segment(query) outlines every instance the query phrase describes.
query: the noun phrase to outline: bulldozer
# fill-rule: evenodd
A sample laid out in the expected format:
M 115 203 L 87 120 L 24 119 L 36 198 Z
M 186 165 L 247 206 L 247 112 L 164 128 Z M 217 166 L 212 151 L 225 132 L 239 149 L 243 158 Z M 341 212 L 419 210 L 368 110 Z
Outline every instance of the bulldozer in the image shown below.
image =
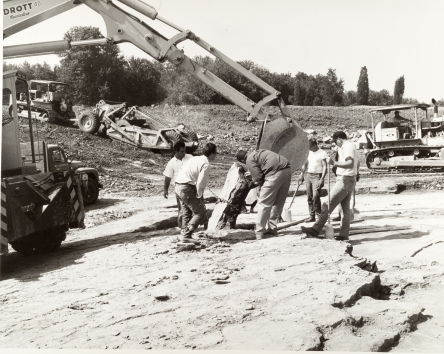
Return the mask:
M 159 120 L 151 117 L 145 114 L 136 106 L 128 107 L 127 103 L 119 103 L 101 100 L 92 111 L 87 111 L 83 112 L 79 115 L 78 122 L 79 128 L 84 132 L 88 134 L 93 134 L 98 133 L 110 137 L 111 139 L 121 141 L 141 149 L 148 149 L 154 152 L 169 154 L 173 151 L 173 147 L 176 142 L 181 140 L 185 142 L 186 151 L 189 155 L 195 152 L 199 145 L 197 134 L 195 132 L 181 124 L 174 128 L 169 127 Z
M 26 76 L 16 71 L 11 71 L 3 73 L 3 100 L 6 96 L 10 103 L 12 98 L 12 111 L 5 103 L 2 115 L 2 145 L 1 168 L 1 254 L 8 254 L 8 243 L 15 250 L 24 255 L 29 255 L 49 252 L 57 249 L 66 238 L 66 232 L 71 228 L 82 228 L 85 215 L 81 188 L 88 186 L 88 173 L 80 172 L 72 168 L 62 168 L 60 158 L 64 151 L 60 148 L 41 142 L 41 154 L 43 161 L 39 170 L 35 147 L 40 142 L 34 142 L 31 115 L 30 104 L 27 105 L 30 139 L 31 161 L 25 163 L 20 141 L 18 116 L 17 111 L 16 95 L 23 93 L 28 104 L 30 100 Z
M 71 123 L 76 121 L 76 116 L 72 108 L 72 103 L 69 94 L 69 85 L 61 82 L 46 80 L 29 80 L 29 90 L 31 102 L 30 107 L 32 116 L 34 119 L 45 120 L 52 122 L 69 122 Z M 18 94 L 16 98 L 17 102 L 18 115 L 27 118 L 27 112 L 28 104 L 26 100 L 26 97 L 23 92 Z M 12 101 L 10 103 L 9 110 L 10 116 L 12 109 Z
M 433 117 L 429 117 L 428 112 L 429 104 L 422 103 L 418 104 L 404 104 L 374 108 L 370 111 L 372 119 L 372 132 L 366 133 L 369 149 L 366 155 L 366 165 L 374 173 L 396 172 L 437 172 L 444 171 L 444 116 L 440 117 L 435 113 Z M 414 121 L 400 116 L 398 112 L 406 112 L 414 110 Z M 382 113 L 383 120 L 374 125 L 378 115 Z M 402 119 L 402 123 L 396 121 L 392 114 Z

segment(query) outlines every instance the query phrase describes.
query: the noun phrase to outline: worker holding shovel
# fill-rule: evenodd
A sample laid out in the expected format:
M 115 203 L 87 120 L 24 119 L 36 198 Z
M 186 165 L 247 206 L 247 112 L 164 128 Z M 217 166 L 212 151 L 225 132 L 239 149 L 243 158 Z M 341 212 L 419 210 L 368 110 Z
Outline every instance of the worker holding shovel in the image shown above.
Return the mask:
M 327 164 L 326 162 L 329 158 L 326 152 L 318 147 L 317 140 L 314 136 L 309 139 L 309 153 L 307 161 L 303 167 L 301 175 L 299 179 L 301 183 L 306 182 L 306 189 L 309 211 L 309 218 L 304 221 L 307 222 L 315 222 L 316 220 L 315 215 L 319 218 L 321 211 L 321 201 L 320 197 L 321 189 L 324 185 L 324 181 L 327 169 Z M 304 175 L 306 171 L 306 175 Z
M 334 239 L 339 240 L 348 240 L 350 225 L 350 202 L 353 190 L 356 184 L 356 180 L 358 161 L 358 153 L 354 144 L 348 141 L 346 134 L 342 131 L 338 131 L 333 134 L 333 142 L 339 146 L 339 152 L 338 161 L 334 161 L 334 157 L 330 156 L 328 163 L 334 167 L 337 167 L 337 179 L 335 184 L 330 193 L 330 207 L 325 202 L 322 206 L 321 214 L 319 220 L 315 222 L 312 228 L 301 227 L 303 233 L 310 237 L 319 237 L 320 232 L 326 223 L 330 213 L 341 203 L 343 214 L 339 235 Z
M 351 220 L 359 220 L 360 218 L 359 214 L 360 214 L 359 210 L 355 208 L 355 200 L 356 188 L 354 188 L 352 193 L 351 202 Z M 332 221 L 341 221 L 343 212 L 341 204 L 339 204 L 338 207 L 338 215 L 337 217 L 332 219 Z M 338 150 L 339 150 L 337 146 L 333 143 L 332 146 L 333 151 L 334 149 L 334 160 L 338 162 L 338 157 L 339 155 Z M 358 159 L 356 182 L 359 182 L 360 178 L 359 169 L 360 171 L 360 162 Z M 336 172 L 337 167 L 332 167 L 332 171 L 337 177 Z

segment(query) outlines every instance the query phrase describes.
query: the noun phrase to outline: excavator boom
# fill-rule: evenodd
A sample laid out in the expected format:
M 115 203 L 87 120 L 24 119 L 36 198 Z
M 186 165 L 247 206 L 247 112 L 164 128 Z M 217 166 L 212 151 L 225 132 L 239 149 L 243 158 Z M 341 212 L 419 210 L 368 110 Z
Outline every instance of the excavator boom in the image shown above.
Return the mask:
M 297 161 L 297 169 L 304 163 L 308 153 L 308 144 L 306 136 L 301 127 L 291 119 L 280 92 L 250 72 L 189 30 L 184 30 L 180 27 L 160 17 L 155 9 L 142 0 L 120 0 L 120 2 L 152 20 L 158 20 L 177 30 L 179 33 L 168 39 L 139 18 L 119 7 L 112 0 L 40 0 L 43 11 L 37 10 L 35 14 L 30 12 L 35 11 L 36 5 L 31 8 L 28 3 L 29 16 L 26 11 L 22 17 L 15 17 L 10 14 L 13 8 L 17 12 L 19 7 L 24 5 L 18 0 L 4 1 L 5 11 L 8 11 L 9 20 L 4 26 L 5 35 L 9 35 L 53 16 L 57 13 L 66 11 L 82 3 L 102 16 L 107 29 L 106 42 L 114 44 L 129 42 L 136 46 L 155 59 L 161 62 L 167 61 L 179 67 L 197 79 L 211 87 L 215 91 L 248 113 L 247 117 L 248 121 L 258 120 L 267 121 L 267 114 L 262 108 L 272 101 L 276 100 L 283 116 L 287 119 L 286 129 L 294 130 L 294 138 L 298 140 L 299 157 Z M 258 102 L 254 102 L 212 73 L 185 55 L 176 45 L 186 40 L 191 40 L 216 57 L 223 61 L 246 78 L 266 92 L 265 97 Z M 36 46 L 24 46 L 4 47 L 4 58 L 26 55 L 27 50 L 36 55 Z M 54 46 L 54 50 L 67 49 L 74 44 L 68 42 L 64 44 L 57 41 Z M 45 43 L 41 49 L 47 54 L 50 50 L 51 44 Z M 87 41 L 86 45 L 92 45 L 91 41 Z M 267 134 L 263 134 L 262 139 L 267 138 Z M 75 45 L 82 45 L 80 41 Z

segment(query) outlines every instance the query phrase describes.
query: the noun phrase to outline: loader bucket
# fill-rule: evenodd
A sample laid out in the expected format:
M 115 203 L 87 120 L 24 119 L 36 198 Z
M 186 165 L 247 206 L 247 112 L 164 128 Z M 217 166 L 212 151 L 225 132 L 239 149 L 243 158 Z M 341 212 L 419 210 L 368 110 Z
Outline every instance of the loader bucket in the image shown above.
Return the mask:
M 273 151 L 283 156 L 290 161 L 291 167 L 291 171 L 294 172 L 303 166 L 307 160 L 309 151 L 307 135 L 299 125 L 293 120 L 293 123 L 288 123 L 286 119 L 282 117 L 278 118 L 266 123 L 262 136 L 259 148 Z

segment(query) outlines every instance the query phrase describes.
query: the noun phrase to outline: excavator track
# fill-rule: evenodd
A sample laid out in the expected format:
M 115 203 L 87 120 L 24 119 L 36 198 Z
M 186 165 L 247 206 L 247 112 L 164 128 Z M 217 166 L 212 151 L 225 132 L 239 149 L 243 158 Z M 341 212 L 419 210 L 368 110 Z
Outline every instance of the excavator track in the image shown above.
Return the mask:
M 430 158 L 430 155 L 435 156 L 437 150 L 441 150 L 444 146 L 409 145 L 377 149 L 370 152 L 366 155 L 366 165 L 372 173 L 383 174 L 387 174 L 406 173 L 410 174 L 421 173 L 435 173 L 444 172 L 444 160 Z M 395 158 L 403 156 L 406 157 L 413 156 L 417 158 L 409 161 L 414 161 L 415 165 L 407 166 L 403 165 L 402 160 L 398 164 Z M 423 165 L 421 165 L 421 161 L 425 161 Z

